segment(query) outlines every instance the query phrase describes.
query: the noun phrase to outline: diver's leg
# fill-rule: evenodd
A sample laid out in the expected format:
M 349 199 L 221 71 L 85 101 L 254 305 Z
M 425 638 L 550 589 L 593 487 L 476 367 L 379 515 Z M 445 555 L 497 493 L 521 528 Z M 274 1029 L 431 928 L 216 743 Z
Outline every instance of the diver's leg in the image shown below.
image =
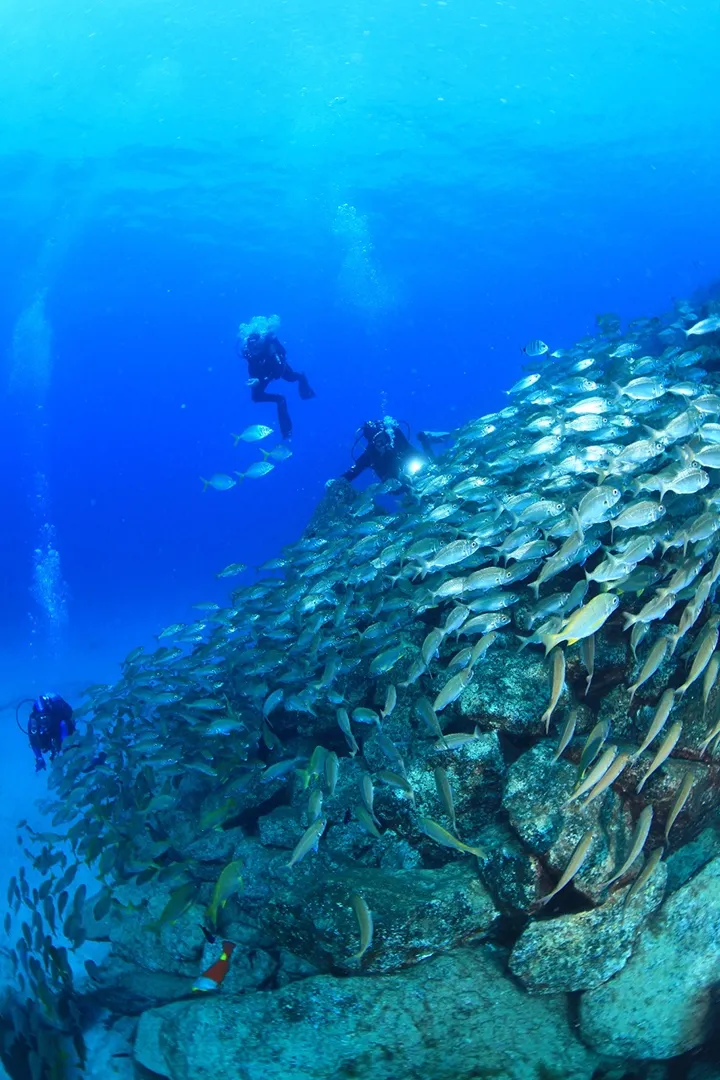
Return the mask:
M 298 382 L 299 386 L 299 393 L 301 398 L 305 400 L 310 399 L 316 396 L 314 391 L 310 386 L 305 373 L 299 373 L 294 371 L 286 364 L 282 377 L 285 381 L 292 382 Z
M 434 459 L 435 455 L 431 446 L 446 442 L 451 438 L 452 432 L 438 432 L 418 431 L 417 436 L 418 440 L 429 458 Z
M 435 456 L 432 449 L 431 443 L 424 431 L 418 431 L 417 436 L 418 440 L 422 447 L 424 452 L 428 458 L 433 461 Z
M 283 395 L 268 393 L 266 389 L 267 383 L 258 383 L 253 386 L 251 395 L 254 402 L 266 402 L 276 404 L 279 425 L 282 437 L 287 438 L 291 435 L 292 429 L 292 424 L 290 419 L 286 400 Z

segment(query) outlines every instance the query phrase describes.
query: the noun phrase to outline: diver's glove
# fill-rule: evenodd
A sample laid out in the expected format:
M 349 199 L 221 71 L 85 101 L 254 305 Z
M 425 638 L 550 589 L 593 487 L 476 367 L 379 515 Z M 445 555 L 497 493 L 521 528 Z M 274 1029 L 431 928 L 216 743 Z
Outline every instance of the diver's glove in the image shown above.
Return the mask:
M 336 478 L 329 478 L 325 483 L 325 489 L 329 490 L 339 483 L 339 480 Z
M 248 378 L 246 385 L 250 387 L 251 387 L 258 384 L 260 380 L 257 378 L 250 378 L 249 380 Z
M 43 758 L 37 758 L 35 762 L 35 769 L 36 773 L 43 770 L 46 770 L 46 764 Z

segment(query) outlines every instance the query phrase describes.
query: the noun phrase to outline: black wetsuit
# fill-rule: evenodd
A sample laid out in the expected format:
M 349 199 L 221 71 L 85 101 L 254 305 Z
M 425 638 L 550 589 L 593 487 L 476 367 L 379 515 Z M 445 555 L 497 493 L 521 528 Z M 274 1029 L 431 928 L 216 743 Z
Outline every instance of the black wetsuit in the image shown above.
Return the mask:
M 400 478 L 403 474 L 403 469 L 410 458 L 420 456 L 399 427 L 392 428 L 392 439 L 386 428 L 378 421 L 363 426 L 363 433 L 367 441 L 367 446 L 356 460 L 351 468 L 342 475 L 345 480 L 352 481 L 368 468 L 372 468 L 381 481 L 393 478 Z
M 28 722 L 28 733 L 30 745 L 35 757 L 36 771 L 46 768 L 43 753 L 50 753 L 51 762 L 61 750 L 63 740 L 75 731 L 72 707 L 58 694 L 46 694 L 35 700 Z
M 380 421 L 367 421 L 362 428 L 362 433 L 367 441 L 367 446 L 354 463 L 341 477 L 348 481 L 352 481 L 368 468 L 372 468 L 381 481 L 392 478 L 399 479 L 406 479 L 408 474 L 406 469 L 407 463 L 414 459 L 421 463 L 434 459 L 432 444 L 445 441 L 450 433 L 442 432 L 418 432 L 417 436 L 424 453 L 417 451 L 409 441 L 396 421 L 388 425 Z
M 251 334 L 246 341 L 242 349 L 242 355 L 247 360 L 249 377 L 256 380 L 251 389 L 251 397 L 254 402 L 268 402 L 276 404 L 279 425 L 282 437 L 287 438 L 291 435 L 292 427 L 285 396 L 281 394 L 267 393 L 267 386 L 272 380 L 282 379 L 289 382 L 298 382 L 300 397 L 306 400 L 315 396 L 305 375 L 294 371 L 287 361 L 285 348 L 274 334 L 269 333 L 263 336 Z

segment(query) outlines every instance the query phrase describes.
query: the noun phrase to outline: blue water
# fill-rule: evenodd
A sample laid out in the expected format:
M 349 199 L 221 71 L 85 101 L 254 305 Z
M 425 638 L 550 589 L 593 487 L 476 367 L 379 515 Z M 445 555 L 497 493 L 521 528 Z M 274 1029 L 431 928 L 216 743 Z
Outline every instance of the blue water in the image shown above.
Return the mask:
M 0 354 L 2 361 L 0 588 L 1 703 L 52 684 L 66 689 L 113 676 L 123 653 L 170 621 L 190 618 L 189 604 L 226 595 L 214 574 L 231 560 L 257 565 L 299 534 L 324 490 L 324 482 L 347 468 L 354 430 L 363 419 L 389 412 L 417 428 L 445 429 L 498 407 L 523 366 L 522 344 L 536 336 L 558 348 L 593 330 L 596 313 L 611 310 L 626 318 L 662 311 L 719 276 L 720 86 L 717 76 L 720 7 L 704 0 L 689 5 L 657 0 L 556 0 L 329 3 L 325 0 L 218 0 L 212 3 L 63 0 L 53 5 L 7 0 L 0 11 Z M 273 406 L 253 406 L 233 344 L 239 321 L 277 312 L 291 364 L 309 375 L 318 397 L 305 403 L 287 386 L 294 424 L 293 457 L 269 475 L 226 492 L 202 491 L 201 476 L 241 469 L 259 455 L 249 446 L 234 449 L 230 433 L 254 422 L 274 423 Z

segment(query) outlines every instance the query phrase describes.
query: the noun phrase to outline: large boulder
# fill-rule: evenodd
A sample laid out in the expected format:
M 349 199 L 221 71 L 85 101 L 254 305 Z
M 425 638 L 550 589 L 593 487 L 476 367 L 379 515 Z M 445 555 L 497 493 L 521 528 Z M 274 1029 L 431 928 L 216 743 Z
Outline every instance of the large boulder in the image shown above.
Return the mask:
M 666 901 L 659 913 L 642 931 L 627 965 L 607 983 L 583 995 L 580 1011 L 582 1036 L 590 1046 L 605 1054 L 640 1059 L 667 1059 L 701 1046 L 708 1032 L 714 988 L 720 978 L 720 859 L 714 859 L 694 878 Z
M 598 1062 L 594 1054 L 581 1044 L 569 1026 L 563 997 L 530 998 L 506 978 L 492 954 L 484 948 L 465 948 L 398 973 L 370 978 L 338 978 L 322 974 L 276 991 L 238 997 L 224 994 L 165 1006 L 142 1015 L 135 1044 L 135 1061 L 168 1080 L 215 1080 L 219 1076 L 258 1080 L 332 1080 L 338 1077 L 362 1076 L 364 1080 L 400 1080 L 412 1076 L 456 1080 L 460 1077 L 498 1076 L 506 1080 L 536 1080 L 540 1076 L 552 1076 L 556 1080 L 590 1080 Z
M 509 963 L 510 969 L 531 992 L 570 992 L 590 989 L 601 985 L 624 966 L 631 954 L 633 943 L 646 919 L 662 902 L 667 871 L 662 863 L 649 881 L 629 902 L 625 902 L 631 885 L 612 894 L 605 903 L 596 908 L 529 923 L 513 949 Z
M 503 913 L 515 915 L 528 912 L 534 908 L 542 896 L 546 881 L 546 876 L 539 858 L 525 849 L 507 824 L 501 820 L 483 830 L 480 836 L 481 843 L 487 852 L 487 858 L 478 865 L 481 879 L 488 888 L 495 902 Z
M 573 881 L 574 888 L 597 903 L 605 897 L 601 885 L 622 862 L 628 852 L 632 831 L 632 819 L 621 798 L 610 788 L 586 807 L 581 799 L 568 805 L 567 801 L 576 783 L 577 767 L 565 760 L 554 761 L 555 747 L 548 740 L 544 740 L 518 758 L 509 768 L 503 803 L 511 824 L 521 841 L 533 852 L 543 857 L 544 864 L 551 873 L 558 877 L 564 872 L 575 848 L 586 831 L 593 830 L 594 840 L 585 861 Z
M 460 696 L 454 707 L 456 713 L 467 722 L 478 724 L 484 729 L 491 728 L 515 733 L 539 734 L 544 730 L 541 718 L 550 698 L 551 684 L 548 666 L 539 654 L 520 654 L 494 644 L 477 668 L 474 678 Z M 563 691 L 561 705 L 567 701 L 567 691 Z
M 383 972 L 396 970 L 467 940 L 487 933 L 497 916 L 492 900 L 477 876 L 473 859 L 465 858 L 438 869 L 386 870 L 367 867 L 348 867 L 340 872 L 318 876 L 310 874 L 294 878 L 291 886 L 279 890 L 260 917 L 263 929 L 293 953 L 325 971 L 350 971 Z M 353 893 L 360 893 L 373 914 L 374 934 L 372 945 L 360 962 L 353 958 L 359 948 L 358 921 L 349 903 Z
M 666 859 L 668 875 L 667 880 L 667 888 L 670 893 L 676 891 L 689 881 L 700 869 L 713 859 L 720 857 L 720 823 L 714 823 L 703 830 L 690 841 L 669 855 Z

